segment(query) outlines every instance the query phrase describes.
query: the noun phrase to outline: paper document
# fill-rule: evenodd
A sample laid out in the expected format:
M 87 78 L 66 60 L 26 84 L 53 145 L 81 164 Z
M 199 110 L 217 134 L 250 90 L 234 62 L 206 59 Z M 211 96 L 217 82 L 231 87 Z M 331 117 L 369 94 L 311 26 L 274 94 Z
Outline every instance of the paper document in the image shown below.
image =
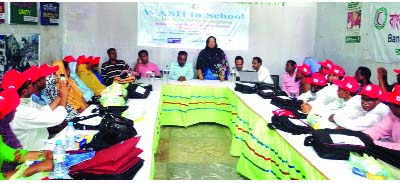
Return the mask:
M 350 136 L 339 134 L 331 134 L 330 136 L 334 144 L 347 144 L 358 145 L 365 146 L 365 145 L 358 137 Z

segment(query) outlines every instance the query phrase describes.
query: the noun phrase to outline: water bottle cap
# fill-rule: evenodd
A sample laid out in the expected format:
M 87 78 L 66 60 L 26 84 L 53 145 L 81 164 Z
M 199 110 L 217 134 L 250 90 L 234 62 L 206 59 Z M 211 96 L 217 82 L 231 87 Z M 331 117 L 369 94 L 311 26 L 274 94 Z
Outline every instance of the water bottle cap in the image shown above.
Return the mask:
M 73 126 L 73 122 L 68 122 L 68 126 Z
M 62 145 L 62 140 L 57 140 L 56 143 L 56 145 Z

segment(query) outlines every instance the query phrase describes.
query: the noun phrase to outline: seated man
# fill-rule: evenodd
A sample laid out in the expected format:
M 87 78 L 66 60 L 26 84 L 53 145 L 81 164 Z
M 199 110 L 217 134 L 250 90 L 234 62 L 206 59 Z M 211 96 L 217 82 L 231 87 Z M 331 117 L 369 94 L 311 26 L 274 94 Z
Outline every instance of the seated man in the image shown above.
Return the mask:
M 86 58 L 84 62 L 79 62 L 79 60 L 78 59 L 77 73 L 80 78 L 85 84 L 85 85 L 93 91 L 95 96 L 97 96 L 101 95 L 102 91 L 106 88 L 95 74 L 95 73 L 98 69 L 99 61 L 100 57 L 96 57 L 92 59 L 88 58 Z
M 384 117 L 382 121 L 378 122 L 376 125 L 365 130 L 363 132 L 369 135 L 373 139 L 375 144 L 381 146 L 391 149 L 400 150 L 400 100 L 399 102 L 400 94 L 400 85 L 395 85 L 393 92 L 384 92 L 380 99 L 384 102 L 386 102 L 389 107 L 391 112 L 390 112 Z
M 247 69 L 243 68 L 244 61 L 242 56 L 236 56 L 235 59 L 235 65 L 236 71 L 240 71 L 245 70 Z M 236 80 L 238 81 L 240 80 L 240 76 L 239 72 L 234 73 L 236 74 Z
M 109 48 L 107 51 L 108 57 L 109 55 L 109 60 L 101 65 L 101 74 L 103 79 L 107 86 L 111 85 L 115 79 L 119 78 L 120 75 L 122 71 L 127 70 L 129 70 L 129 66 L 122 60 L 117 60 L 117 53 L 115 48 Z
M 11 169 L 4 170 L 4 165 L 7 163 L 11 163 L 20 164 L 24 163 L 28 160 L 33 160 L 42 159 L 42 161 L 31 166 L 22 173 L 22 177 L 28 177 L 36 173 L 44 171 L 52 171 L 53 167 L 53 155 L 51 151 L 37 151 L 37 152 L 25 150 L 20 147 L 13 147 L 7 144 L 3 138 L 3 134 L 0 134 L 0 172 L 0 180 L 8 179 L 16 173 L 15 167 Z M 0 123 L 4 123 L 8 123 L 13 120 L 16 109 L 20 102 L 20 99 L 15 89 L 19 87 L 3 90 L 5 91 L 0 92 Z M 1 127 L 4 124 L 0 124 Z
M 311 74 L 311 70 L 309 66 L 305 64 L 298 66 L 295 67 L 297 68 L 296 72 L 295 81 L 298 82 L 299 82 L 299 93 L 300 95 L 296 98 L 299 100 L 308 101 L 311 97 L 312 99 L 311 84 L 307 82 L 305 82 L 305 79 L 309 77 Z
M 395 85 L 400 83 L 400 69 L 394 69 L 394 71 L 396 74 L 396 82 L 391 85 L 388 84 L 387 77 L 387 72 L 385 68 L 381 67 L 377 68 L 377 73 L 378 77 L 379 85 L 381 88 L 383 92 L 391 92 Z
M 140 75 L 142 77 L 147 77 L 147 76 L 146 72 L 150 71 L 154 72 L 155 76 L 161 76 L 160 70 L 159 69 L 157 65 L 151 62 L 149 62 L 149 58 L 148 53 L 146 50 L 142 50 L 138 52 L 138 57 L 137 62 L 134 68 L 134 71 Z
M 272 79 L 269 71 L 266 67 L 262 66 L 262 59 L 259 57 L 253 57 L 252 65 L 253 69 L 257 71 L 258 73 L 258 81 L 261 82 L 270 84 L 274 84 L 273 80 Z
M 311 86 L 311 91 L 310 89 L 311 95 L 311 97 L 306 99 L 307 100 L 303 100 L 303 103 L 300 110 L 305 113 L 309 113 L 311 111 L 312 107 L 310 103 L 312 101 L 316 99 L 317 97 L 316 93 L 322 89 L 327 85 L 326 80 L 326 79 L 323 74 L 318 73 L 314 73 L 311 77 L 305 78 L 304 81 L 305 83 L 309 83 Z
M 187 52 L 183 51 L 179 51 L 177 59 L 177 61 L 172 62 L 170 68 L 171 68 L 169 77 L 173 80 L 184 81 L 193 79 L 194 75 L 193 66 L 191 62 L 186 62 L 187 60 Z
M 60 81 L 64 78 L 70 86 L 71 88 L 68 97 L 68 102 L 78 113 L 82 113 L 88 106 L 84 98 L 84 96 L 82 92 L 79 88 L 77 84 L 75 82 L 70 76 L 70 71 L 68 65 L 68 63 L 60 60 L 55 60 L 52 65 L 54 66 L 58 66 L 59 70 L 56 72 L 57 86 L 60 90 Z M 61 76 L 62 74 L 63 78 Z
M 283 75 L 282 80 L 282 89 L 288 96 L 297 97 L 299 96 L 299 85 L 300 85 L 298 81 L 294 81 L 296 80 L 296 75 L 298 74 L 295 74 L 296 66 L 296 62 L 292 60 L 288 60 L 290 61 L 287 61 L 285 68 L 286 73 Z
M 343 79 L 344 73 L 345 73 L 343 68 L 337 65 L 332 65 L 332 69 L 324 71 L 326 75 L 328 85 L 323 89 L 317 93 L 317 99 L 313 102 L 315 103 L 319 103 L 322 105 L 328 105 L 333 102 L 337 102 L 339 98 L 338 97 L 337 93 L 338 89 L 337 85 L 333 84 L 334 79 L 335 80 L 339 80 Z
M 390 111 L 387 105 L 381 103 L 380 99 L 382 92 L 379 86 L 372 84 L 368 84 L 363 87 L 361 91 L 361 100 L 359 105 L 354 105 L 346 106 L 341 109 L 334 114 L 329 120 L 336 123 L 339 126 L 348 129 L 353 130 L 360 131 L 373 126 L 378 122 L 380 122 L 388 113 Z
M 49 136 L 47 129 L 47 127 L 51 127 L 62 123 L 67 115 L 67 111 L 65 109 L 69 92 L 69 88 L 66 82 L 61 81 L 60 86 L 60 99 L 58 104 L 54 110 L 49 105 L 41 106 L 33 102 L 32 101 L 31 97 L 33 90 L 32 82 L 36 81 L 38 77 L 38 68 L 33 66 L 17 76 L 4 75 L 3 80 L 13 81 L 13 83 L 18 83 L 22 81 L 24 84 L 17 90 L 22 102 L 17 107 L 14 119 L 10 124 L 11 128 L 25 149 L 34 150 L 41 150 L 43 147 Z
M 327 74 L 326 71 L 328 71 L 332 69 L 335 64 L 331 61 L 331 60 L 327 59 L 326 60 L 322 62 L 318 62 L 321 66 L 319 70 L 319 73 L 326 75 Z

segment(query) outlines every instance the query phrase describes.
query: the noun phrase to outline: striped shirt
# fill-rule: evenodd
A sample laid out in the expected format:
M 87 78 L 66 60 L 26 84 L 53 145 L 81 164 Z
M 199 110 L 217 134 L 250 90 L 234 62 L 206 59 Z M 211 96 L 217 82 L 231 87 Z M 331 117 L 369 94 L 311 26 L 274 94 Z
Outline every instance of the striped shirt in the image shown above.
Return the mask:
M 101 75 L 103 79 L 107 86 L 111 85 L 113 82 L 114 77 L 119 76 L 121 72 L 121 71 L 130 69 L 129 68 L 129 66 L 122 60 L 116 60 L 116 64 L 112 64 L 110 60 L 102 64 L 101 69 Z

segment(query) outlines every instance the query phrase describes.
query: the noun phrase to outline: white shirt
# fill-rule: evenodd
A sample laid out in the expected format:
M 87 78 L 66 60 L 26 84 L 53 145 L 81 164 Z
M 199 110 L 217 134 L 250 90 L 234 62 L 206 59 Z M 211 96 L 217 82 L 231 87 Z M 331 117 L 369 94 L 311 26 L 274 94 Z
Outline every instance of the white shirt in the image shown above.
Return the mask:
M 316 93 L 317 96 L 315 100 L 308 103 L 312 106 L 311 112 L 315 114 L 318 114 L 322 116 L 333 114 L 334 113 L 330 110 L 337 110 L 343 107 L 344 105 L 344 101 L 343 99 L 339 99 L 337 95 L 338 86 L 336 85 L 331 84 L 331 85 L 326 86 Z
M 340 126 L 351 130 L 361 131 L 365 129 L 373 126 L 377 123 L 381 121 L 389 112 L 390 110 L 388 106 L 382 103 L 380 103 L 373 109 L 369 111 L 364 111 L 361 105 L 361 101 L 357 104 L 359 105 L 346 106 L 344 107 L 335 114 L 334 119 L 335 123 Z
M 55 110 L 51 110 L 50 105 L 41 106 L 32 102 L 31 98 L 21 98 L 21 104 L 17 107 L 14 119 L 10 124 L 11 128 L 25 150 L 37 151 L 42 149 L 49 136 L 47 128 L 50 127 L 61 124 L 67 115 L 67 112 L 65 108 L 59 105 Z
M 299 95 L 299 97 L 297 97 L 297 100 L 302 100 L 303 102 L 307 102 L 313 98 L 314 96 L 312 94 L 311 90 L 308 90 L 308 91 Z
M 270 75 L 270 73 L 268 69 L 266 67 L 260 66 L 259 70 L 258 71 L 258 81 L 261 82 L 262 82 L 270 84 L 274 84 L 274 83 Z

